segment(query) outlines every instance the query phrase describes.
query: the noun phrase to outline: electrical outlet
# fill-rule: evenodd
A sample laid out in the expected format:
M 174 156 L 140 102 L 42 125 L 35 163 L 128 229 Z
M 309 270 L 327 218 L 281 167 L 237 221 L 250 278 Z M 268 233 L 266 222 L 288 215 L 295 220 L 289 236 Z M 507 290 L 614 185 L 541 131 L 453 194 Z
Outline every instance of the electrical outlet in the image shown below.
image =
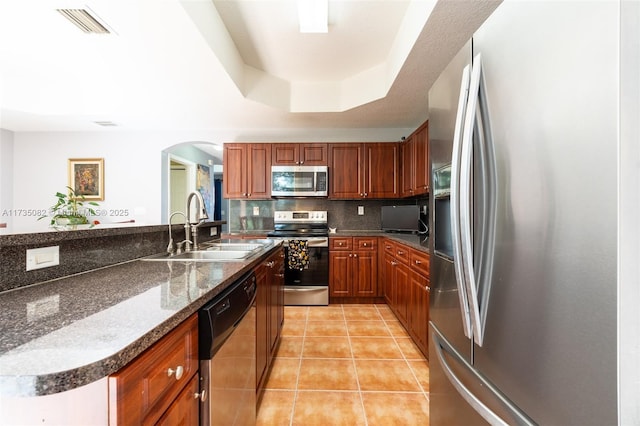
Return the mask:
M 216 228 L 215 226 L 210 228 L 210 236 L 216 236 L 217 234 L 217 226 Z
M 358 215 L 364 215 L 364 206 L 358 206 Z
M 253 215 L 255 216 L 259 216 L 260 212 L 260 210 L 259 206 L 254 206 L 253 209 Z
M 28 249 L 26 252 L 26 271 L 50 267 L 59 265 L 59 246 L 50 246 L 52 247 L 47 247 L 32 249 Z

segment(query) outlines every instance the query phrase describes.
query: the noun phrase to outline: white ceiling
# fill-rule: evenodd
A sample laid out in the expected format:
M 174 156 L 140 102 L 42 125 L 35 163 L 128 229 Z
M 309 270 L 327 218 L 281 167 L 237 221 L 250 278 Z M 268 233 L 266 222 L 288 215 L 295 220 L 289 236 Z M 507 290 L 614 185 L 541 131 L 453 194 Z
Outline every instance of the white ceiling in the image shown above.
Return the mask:
M 415 128 L 427 118 L 427 91 L 448 61 L 497 6 L 498 1 L 432 0 L 329 0 L 329 34 L 302 34 L 298 32 L 296 0 L 4 0 L 0 1 L 0 127 L 13 131 L 102 131 L 163 129 L 376 128 Z M 109 35 L 83 34 L 54 10 L 58 8 L 88 8 L 114 31 Z M 117 128 L 98 126 L 95 121 L 116 122 Z

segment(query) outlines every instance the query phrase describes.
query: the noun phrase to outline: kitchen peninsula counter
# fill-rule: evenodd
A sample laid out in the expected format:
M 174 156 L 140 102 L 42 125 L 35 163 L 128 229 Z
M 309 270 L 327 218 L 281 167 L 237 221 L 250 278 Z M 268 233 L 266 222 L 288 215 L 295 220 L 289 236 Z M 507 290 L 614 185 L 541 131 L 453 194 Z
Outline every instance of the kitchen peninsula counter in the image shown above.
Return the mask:
M 118 371 L 244 274 L 250 271 L 280 245 L 272 242 L 261 254 L 242 262 L 211 262 L 153 261 L 133 260 L 116 265 L 0 293 L 0 396 L 8 397 L 48 395 L 77 388 L 105 377 Z

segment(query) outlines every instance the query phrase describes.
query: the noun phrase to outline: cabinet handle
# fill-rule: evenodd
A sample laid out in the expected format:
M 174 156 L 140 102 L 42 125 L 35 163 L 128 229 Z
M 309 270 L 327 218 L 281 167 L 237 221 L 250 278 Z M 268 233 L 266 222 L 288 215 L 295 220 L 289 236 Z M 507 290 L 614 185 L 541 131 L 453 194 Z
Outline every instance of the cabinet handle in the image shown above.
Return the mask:
M 367 247 L 367 243 L 363 243 L 363 246 L 366 247 Z
M 302 164 L 300 165 L 304 164 L 304 161 L 302 161 L 298 164 Z
M 402 251 L 397 251 L 397 254 L 400 255 L 404 255 L 404 252 Z
M 368 195 L 368 193 L 365 192 L 364 195 L 366 198 Z
M 284 276 L 284 274 L 276 274 L 276 277 L 283 278 Z
M 352 258 L 353 256 L 353 254 L 349 254 L 349 257 Z
M 356 258 L 359 256 L 357 254 L 353 254 L 353 257 Z
M 398 265 L 397 264 L 397 262 L 393 261 L 391 261 L 391 265 L 394 266 Z
M 267 262 L 266 265 L 267 267 L 272 268 L 274 267 L 275 263 L 274 261 L 269 261 L 271 262 Z
M 360 193 L 360 196 L 363 197 L 364 197 L 364 193 Z
M 430 291 L 430 286 L 425 286 L 425 289 L 428 291 Z
M 419 260 L 415 260 L 415 264 L 418 265 L 422 264 L 421 263 Z
M 196 393 L 194 393 L 194 399 L 200 399 L 201 403 L 202 402 L 206 401 L 207 395 L 206 390 L 204 389 L 200 391 L 202 392 Z
M 251 195 L 251 193 L 248 193 L 248 197 L 252 196 Z
M 167 372 L 168 377 L 170 377 L 174 375 L 175 373 L 175 378 L 176 380 L 180 380 L 183 375 L 184 371 L 184 370 L 183 366 L 177 366 L 175 370 L 171 368 L 168 369 Z

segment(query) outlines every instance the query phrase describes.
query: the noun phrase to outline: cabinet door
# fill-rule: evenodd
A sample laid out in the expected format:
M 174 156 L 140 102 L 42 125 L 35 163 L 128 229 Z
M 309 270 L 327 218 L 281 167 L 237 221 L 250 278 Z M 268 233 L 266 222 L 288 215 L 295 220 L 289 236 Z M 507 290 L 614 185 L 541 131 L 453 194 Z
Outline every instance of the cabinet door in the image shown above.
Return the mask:
M 361 144 L 348 144 L 329 144 L 329 151 L 330 183 L 330 190 L 329 197 L 336 199 L 357 199 L 362 198 L 363 194 L 362 185 L 361 168 L 364 164 L 363 151 Z
M 266 272 L 266 267 L 263 263 L 255 269 L 257 290 L 256 297 L 256 378 L 257 382 L 256 385 L 259 393 L 264 383 L 263 382 L 268 363 L 269 349 L 269 339 L 268 334 L 269 330 L 268 323 L 269 319 L 268 302 L 269 291 Z
M 413 271 L 410 276 L 410 283 L 411 291 L 409 309 L 409 331 L 411 336 L 416 344 L 428 359 L 428 332 L 429 310 L 429 303 L 430 291 L 429 280 L 425 277 Z
M 345 297 L 350 295 L 350 282 L 352 278 L 351 268 L 352 260 L 352 256 L 351 252 L 345 251 L 337 251 L 329 253 L 330 259 L 329 265 L 330 269 L 330 281 L 329 285 L 330 295 L 336 297 Z
M 364 197 L 369 198 L 397 198 L 400 194 L 400 190 L 398 185 L 399 147 L 399 143 L 368 143 L 364 145 L 365 147 L 365 157 L 366 161 L 365 178 Z
M 196 374 L 192 379 L 187 386 L 176 399 L 169 409 L 165 413 L 156 425 L 163 426 L 173 426 L 177 425 L 192 426 L 199 426 L 199 411 L 200 399 L 196 395 L 199 391 L 198 387 L 199 383 L 199 378 Z
M 414 150 L 414 161 L 412 162 L 414 167 L 414 187 L 415 195 L 425 194 L 429 192 L 430 180 L 430 172 L 428 142 L 428 121 L 417 131 L 414 140 L 415 145 Z
M 272 165 L 278 165 L 276 166 L 285 165 L 294 166 L 300 164 L 299 148 L 299 144 L 289 143 L 284 144 L 271 144 L 272 154 Z
M 382 273 L 383 281 L 384 296 L 387 304 L 395 311 L 396 300 L 395 281 L 395 268 L 397 264 L 393 256 L 385 251 L 383 265 L 383 269 Z
M 313 166 L 317 165 L 321 165 L 325 166 L 328 165 L 328 144 L 316 143 L 309 143 L 307 144 L 299 144 L 299 160 L 301 165 Z
M 247 144 L 224 144 L 223 155 L 223 198 L 245 198 L 247 195 Z
M 407 311 L 410 298 L 410 270 L 408 266 L 402 263 L 398 263 L 395 268 L 395 275 L 394 273 L 396 290 L 396 307 L 395 311 L 398 318 L 403 325 L 407 328 L 408 322 L 408 316 Z
M 248 151 L 247 180 L 247 197 L 255 199 L 266 199 L 271 198 L 271 181 L 270 177 L 271 171 L 271 144 L 248 144 Z M 224 169 L 227 169 L 226 162 Z
M 358 251 L 353 254 L 352 262 L 357 266 L 353 268 L 353 283 L 352 296 L 359 297 L 370 297 L 377 296 L 377 280 L 378 270 L 377 266 L 378 262 L 377 256 L 377 252 L 371 251 Z
M 415 166 L 414 162 L 415 156 L 415 135 L 411 135 L 406 141 L 402 143 L 402 170 L 401 175 L 402 185 L 401 192 L 403 197 L 409 197 L 414 195 L 415 181 L 415 171 L 414 173 Z

